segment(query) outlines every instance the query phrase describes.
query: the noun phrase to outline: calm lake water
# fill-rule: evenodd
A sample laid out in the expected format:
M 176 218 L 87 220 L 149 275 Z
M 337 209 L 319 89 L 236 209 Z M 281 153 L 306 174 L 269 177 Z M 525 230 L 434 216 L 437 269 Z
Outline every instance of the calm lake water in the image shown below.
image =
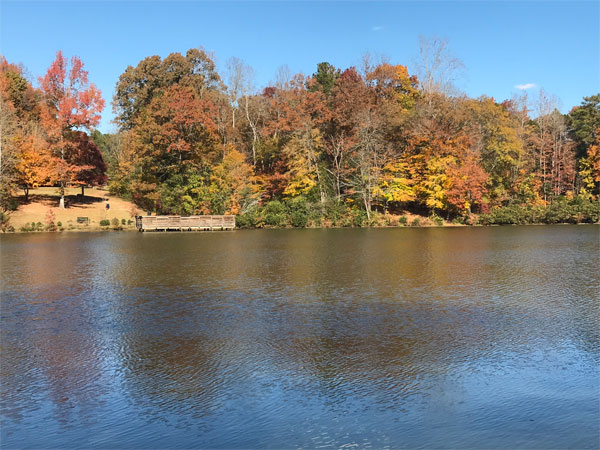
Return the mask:
M 437 229 L 264 230 L 204 233 L 74 233 L 1 236 L 1 448 L 240 448 L 376 448 L 397 447 L 526 448 L 596 448 L 600 447 L 599 226 L 541 226 Z

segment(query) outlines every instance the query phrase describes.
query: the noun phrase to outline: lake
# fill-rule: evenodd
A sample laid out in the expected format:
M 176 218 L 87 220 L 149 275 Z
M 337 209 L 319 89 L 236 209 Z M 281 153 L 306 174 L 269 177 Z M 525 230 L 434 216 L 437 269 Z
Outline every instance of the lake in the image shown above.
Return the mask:
M 600 447 L 599 226 L 563 226 L 296 230 L 259 230 L 195 233 L 77 233 L 0 235 L 2 296 L 1 303 L 1 448 L 386 448 L 411 447 L 446 448 L 596 448 Z

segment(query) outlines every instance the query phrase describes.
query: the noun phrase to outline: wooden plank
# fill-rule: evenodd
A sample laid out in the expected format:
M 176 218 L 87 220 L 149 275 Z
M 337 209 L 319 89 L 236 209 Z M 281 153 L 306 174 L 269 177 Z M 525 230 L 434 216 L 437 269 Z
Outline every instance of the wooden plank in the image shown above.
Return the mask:
M 177 230 L 181 231 L 194 230 L 229 229 L 235 229 L 235 215 L 197 215 L 195 216 L 136 216 L 136 226 L 140 231 L 151 230 Z
M 225 228 L 234 229 L 235 227 L 235 216 L 233 215 L 227 215 L 229 216 L 224 216 L 224 226 Z

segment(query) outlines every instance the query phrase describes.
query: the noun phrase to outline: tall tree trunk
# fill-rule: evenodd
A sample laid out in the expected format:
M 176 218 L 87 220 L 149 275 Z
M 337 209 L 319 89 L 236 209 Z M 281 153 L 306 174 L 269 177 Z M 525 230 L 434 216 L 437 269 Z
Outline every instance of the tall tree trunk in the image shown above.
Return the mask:
M 312 167 L 316 174 L 319 189 L 320 197 L 320 202 L 322 206 L 325 202 L 325 194 L 322 182 L 318 163 L 318 159 L 315 154 L 314 147 L 314 143 L 312 139 L 311 131 L 309 128 L 308 133 L 308 141 L 309 157 L 309 161 Z
M 65 184 L 63 180 L 61 180 L 60 192 L 61 196 L 59 204 L 59 208 L 62 209 L 66 208 L 65 207 L 65 201 L 64 197 L 65 191 Z
M 320 173 L 318 166 L 316 169 L 318 185 L 319 185 L 320 198 L 320 202 L 322 206 L 325 202 L 325 194 L 322 183 Z
M 65 190 L 64 173 L 63 176 L 61 180 L 61 184 L 60 191 L 61 196 L 59 204 L 59 208 L 61 209 L 65 209 L 65 200 L 64 198 Z M 64 144 L 62 134 L 60 139 L 61 145 L 61 158 L 64 163 L 65 157 Z
M 245 96 L 245 107 L 246 117 L 251 128 L 253 134 L 252 145 L 252 149 L 253 165 L 255 169 L 256 167 L 256 147 L 255 149 L 257 138 L 257 133 L 256 124 L 251 121 L 249 111 L 249 107 L 248 96 Z

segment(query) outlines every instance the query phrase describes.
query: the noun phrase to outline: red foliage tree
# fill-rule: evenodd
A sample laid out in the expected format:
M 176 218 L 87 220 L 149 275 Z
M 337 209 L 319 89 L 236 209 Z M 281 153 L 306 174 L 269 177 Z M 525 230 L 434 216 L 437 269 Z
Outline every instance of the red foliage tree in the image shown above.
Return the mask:
M 91 131 L 100 122 L 100 114 L 105 104 L 100 92 L 94 84 L 89 83 L 87 71 L 83 70 L 83 63 L 78 57 L 73 57 L 70 62 L 58 51 L 55 59 L 50 66 L 45 76 L 39 79 L 40 87 L 44 97 L 44 102 L 41 115 L 42 123 L 48 137 L 51 150 L 59 160 L 57 166 L 61 192 L 60 208 L 64 208 L 64 191 L 66 186 L 84 178 L 80 173 L 91 170 L 87 164 L 81 165 L 81 161 L 99 161 L 96 157 L 82 157 L 82 153 L 89 151 L 94 151 L 87 140 L 82 140 L 79 132 L 83 130 Z
M 73 173 L 72 180 L 72 184 L 80 185 L 82 190 L 81 194 L 83 197 L 85 186 L 104 185 L 107 180 L 106 172 L 107 168 L 100 151 L 95 142 L 84 132 L 74 132 L 72 136 L 74 146 L 69 153 L 69 163 L 78 169 Z
M 488 180 L 488 175 L 471 154 L 463 160 L 458 162 L 450 169 L 449 174 L 452 184 L 447 193 L 448 203 L 456 208 L 459 212 L 469 214 L 471 213 L 474 205 L 481 207 L 483 199 L 486 193 L 486 184 Z

